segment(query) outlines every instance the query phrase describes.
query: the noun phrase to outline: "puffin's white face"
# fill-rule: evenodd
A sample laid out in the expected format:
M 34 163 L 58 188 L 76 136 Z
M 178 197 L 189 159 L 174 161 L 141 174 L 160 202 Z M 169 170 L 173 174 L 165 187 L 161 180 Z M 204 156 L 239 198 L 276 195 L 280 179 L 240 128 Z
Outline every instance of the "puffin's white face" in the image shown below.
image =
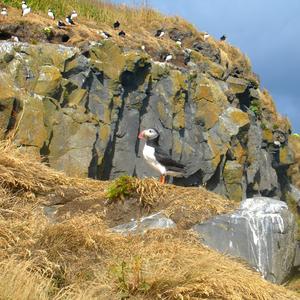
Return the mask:
M 147 129 L 141 132 L 138 137 L 139 139 L 150 140 L 156 139 L 159 135 L 159 134 L 155 129 L 149 128 L 151 129 Z

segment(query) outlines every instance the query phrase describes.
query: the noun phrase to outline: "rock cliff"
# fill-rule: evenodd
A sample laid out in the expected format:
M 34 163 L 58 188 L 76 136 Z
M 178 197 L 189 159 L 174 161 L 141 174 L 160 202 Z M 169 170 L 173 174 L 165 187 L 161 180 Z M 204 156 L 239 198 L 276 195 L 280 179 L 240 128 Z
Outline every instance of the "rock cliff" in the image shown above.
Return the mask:
M 288 141 L 290 124 L 278 115 L 269 94 L 259 89 L 259 79 L 251 70 L 249 60 L 237 49 L 225 43 L 194 41 L 191 49 L 180 49 L 173 63 L 160 62 L 145 51 L 121 47 L 111 40 L 98 42 L 89 42 L 78 48 L 45 43 L 38 44 L 16 43 L 5 41 L 0 43 L 0 119 L 1 137 L 11 137 L 25 151 L 31 153 L 55 169 L 65 171 L 68 175 L 106 180 L 125 174 L 139 176 L 158 176 L 145 163 L 141 156 L 141 145 L 137 138 L 138 131 L 152 126 L 161 133 L 160 143 L 173 158 L 188 166 L 188 178 L 174 180 L 175 184 L 193 186 L 205 185 L 209 189 L 236 200 L 256 195 L 281 197 L 288 183 L 287 170 L 294 160 Z

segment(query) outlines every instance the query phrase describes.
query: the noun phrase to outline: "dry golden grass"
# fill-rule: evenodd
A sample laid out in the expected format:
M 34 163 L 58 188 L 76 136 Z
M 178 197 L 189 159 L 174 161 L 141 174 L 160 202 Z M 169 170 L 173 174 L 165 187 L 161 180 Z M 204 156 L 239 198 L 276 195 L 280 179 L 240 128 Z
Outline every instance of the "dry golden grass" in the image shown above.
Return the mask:
M 271 284 L 261 279 L 260 275 L 251 270 L 242 263 L 221 255 L 201 245 L 197 236 L 190 232 L 178 229 L 148 231 L 145 235 L 129 236 L 122 236 L 112 232 L 107 227 L 106 220 L 97 214 L 85 213 L 77 214 L 55 223 L 45 217 L 41 207 L 45 195 L 64 189 L 66 195 L 68 187 L 79 192 L 86 197 L 97 194 L 103 197 L 108 184 L 91 180 L 80 180 L 67 177 L 63 173 L 56 172 L 31 159 L 12 146 L 1 144 L 0 151 L 0 287 L 0 299 L 65 299 L 69 300 L 90 299 L 163 299 L 168 300 L 187 299 L 297 299 L 296 295 L 282 287 Z M 202 189 L 179 188 L 169 185 L 163 186 L 151 179 L 145 180 L 131 179 L 135 185 L 137 201 L 155 207 L 158 198 L 167 198 L 175 207 L 167 206 L 166 211 L 173 215 L 180 207 L 189 210 L 188 217 L 194 209 L 203 215 L 223 212 L 225 200 Z M 177 202 L 181 196 L 186 202 Z M 68 206 L 73 202 L 69 199 Z

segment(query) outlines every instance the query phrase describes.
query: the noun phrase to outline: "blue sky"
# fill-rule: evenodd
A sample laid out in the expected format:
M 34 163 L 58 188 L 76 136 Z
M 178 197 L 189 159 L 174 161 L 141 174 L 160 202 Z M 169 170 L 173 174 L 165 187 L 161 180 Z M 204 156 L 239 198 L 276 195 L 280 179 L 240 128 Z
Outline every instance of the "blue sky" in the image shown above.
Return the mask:
M 291 121 L 295 132 L 300 132 L 300 15 L 300 0 L 253 0 L 249 1 L 243 0 L 148 0 L 149 5 L 167 15 L 179 15 L 194 24 L 199 30 L 208 32 L 217 38 L 225 33 L 228 37 L 228 42 L 238 47 L 250 57 L 254 71 L 260 76 L 263 87 L 269 90 L 275 101 L 277 108 L 283 115 L 287 115 Z M 133 0 L 121 1 L 115 0 L 114 2 L 133 4 Z

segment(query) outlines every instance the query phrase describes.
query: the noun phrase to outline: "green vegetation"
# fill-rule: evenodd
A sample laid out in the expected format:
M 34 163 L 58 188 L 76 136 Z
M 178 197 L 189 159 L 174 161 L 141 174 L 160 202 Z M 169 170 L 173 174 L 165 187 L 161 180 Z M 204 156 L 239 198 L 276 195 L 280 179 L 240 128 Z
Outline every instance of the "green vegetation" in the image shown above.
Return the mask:
M 109 200 L 113 201 L 114 200 L 123 200 L 133 194 L 135 190 L 134 184 L 132 178 L 132 177 L 125 175 L 118 178 L 114 181 L 112 183 L 109 187 L 107 192 L 107 196 Z
M 249 108 L 251 112 L 252 111 L 256 116 L 256 117 L 260 118 L 262 113 L 262 111 L 261 104 L 259 100 L 253 100 L 251 103 Z
M 74 1 L 60 0 L 40 0 L 38 1 L 28 0 L 27 4 L 35 11 L 46 13 L 50 7 L 53 10 L 57 17 L 63 17 L 70 13 L 72 10 L 76 10 L 79 14 L 79 18 L 83 18 L 95 21 L 98 23 L 111 23 L 118 19 L 123 24 L 129 24 L 133 22 L 136 24 L 133 20 L 141 21 L 145 24 L 151 21 L 163 18 L 161 14 L 145 6 L 145 1 L 141 1 L 137 8 L 132 8 L 122 5 L 113 4 L 108 1 L 94 0 L 78 0 Z M 17 8 L 20 8 L 21 1 L 17 0 L 4 0 L 3 3 Z
M 152 287 L 145 281 L 143 271 L 143 262 L 141 256 L 134 256 L 132 260 L 128 262 L 124 260 L 119 264 L 114 265 L 111 270 L 111 274 L 116 281 L 116 284 L 121 294 L 121 299 L 128 299 L 131 295 L 142 294 L 146 293 Z

